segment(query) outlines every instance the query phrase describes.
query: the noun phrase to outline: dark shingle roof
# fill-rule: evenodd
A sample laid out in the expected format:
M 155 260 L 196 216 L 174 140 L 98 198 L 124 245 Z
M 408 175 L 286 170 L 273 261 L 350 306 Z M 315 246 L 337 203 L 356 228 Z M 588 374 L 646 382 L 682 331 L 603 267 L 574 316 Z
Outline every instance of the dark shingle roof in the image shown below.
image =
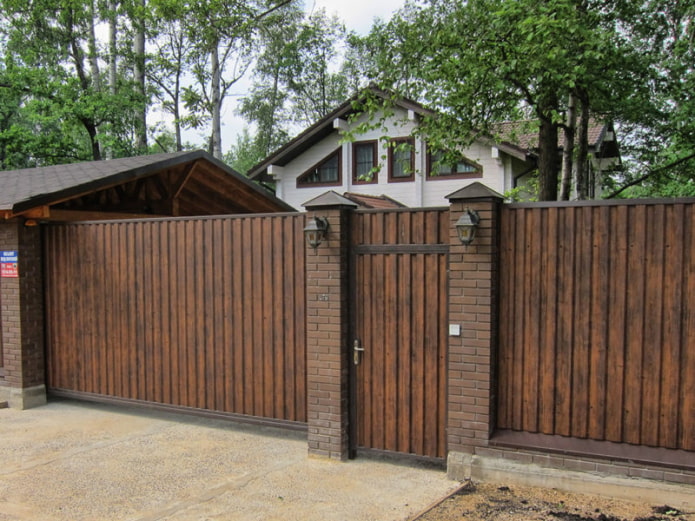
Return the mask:
M 499 138 L 504 142 L 515 145 L 524 150 L 535 150 L 538 146 L 538 140 L 537 121 L 531 120 L 521 120 L 519 121 L 509 121 L 500 123 L 493 126 L 493 130 L 497 133 Z M 588 145 L 591 147 L 599 146 L 608 125 L 592 119 L 589 124 L 588 133 Z M 560 135 L 558 145 L 561 149 L 563 144 L 562 135 Z
M 11 211 L 22 211 L 38 206 L 51 204 L 97 190 L 123 183 L 175 166 L 202 159 L 214 164 L 247 188 L 277 202 L 280 207 L 291 210 L 289 206 L 284 203 L 202 150 L 197 150 L 132 157 L 16 170 L 0 172 L 0 210 Z
M 62 193 L 66 196 L 76 192 L 86 192 L 109 184 L 136 178 L 149 172 L 151 166 L 166 167 L 168 163 L 177 164 L 185 160 L 196 159 L 201 156 L 200 152 L 177 152 L 144 156 L 41 167 L 0 172 L 0 210 L 10 210 L 19 203 L 25 203 L 40 198 L 59 199 Z M 45 204 L 49 201 L 37 201 L 37 204 Z

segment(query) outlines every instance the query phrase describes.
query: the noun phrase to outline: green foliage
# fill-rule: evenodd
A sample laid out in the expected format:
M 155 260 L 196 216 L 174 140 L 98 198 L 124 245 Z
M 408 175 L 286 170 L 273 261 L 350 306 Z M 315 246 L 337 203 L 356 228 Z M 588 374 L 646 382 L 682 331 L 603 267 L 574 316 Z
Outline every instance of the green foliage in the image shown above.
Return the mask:
M 249 132 L 248 128 L 245 127 L 242 132 L 237 137 L 236 143 L 231 146 L 229 151 L 224 157 L 223 161 L 236 171 L 245 175 L 249 170 L 263 159 L 266 155 L 265 151 L 259 148 L 259 144 L 258 140 L 254 139 Z
M 346 76 L 337 71 L 338 49 L 345 38 L 345 27 L 335 18 L 330 18 L 321 9 L 306 19 L 299 4 L 293 4 L 274 14 L 260 34 L 260 40 L 263 50 L 258 57 L 254 71 L 254 84 L 249 94 L 241 99 L 239 113 L 250 123 L 255 125 L 256 131 L 254 147 L 263 153 L 261 157 L 267 155 L 287 141 L 290 130 L 294 125 L 308 126 L 324 116 L 348 96 Z
M 664 0 L 642 2 L 585 0 L 470 0 L 466 2 L 429 0 L 408 3 L 389 23 L 376 23 L 367 39 L 352 38 L 353 45 L 362 51 L 356 67 L 361 67 L 364 77 L 398 94 L 425 102 L 439 114 L 424 120 L 422 130 L 434 146 L 451 149 L 467 145 L 480 134 L 496 138 L 497 122 L 531 117 L 539 121 L 539 182 L 541 199 L 557 197 L 558 132 L 566 127 L 567 100 L 572 95 L 600 121 L 614 121 L 629 147 L 624 150 L 640 162 L 661 163 L 665 141 L 678 158 L 688 153 L 695 137 L 693 92 L 693 0 L 675 3 Z M 626 173 L 624 179 L 639 175 Z

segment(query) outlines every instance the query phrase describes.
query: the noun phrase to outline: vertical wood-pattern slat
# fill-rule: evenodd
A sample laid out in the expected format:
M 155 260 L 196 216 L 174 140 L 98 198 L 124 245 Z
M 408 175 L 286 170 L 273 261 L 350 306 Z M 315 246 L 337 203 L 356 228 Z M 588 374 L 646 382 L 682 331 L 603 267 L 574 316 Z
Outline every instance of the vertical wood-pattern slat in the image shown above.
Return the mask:
M 539 338 L 539 327 L 525 327 L 524 338 L 524 348 L 523 363 L 524 379 L 537 381 L 539 376 L 539 358 L 537 353 Z M 538 324 L 539 320 L 538 314 L 540 307 L 540 284 L 538 271 L 534 269 L 526 279 L 523 293 L 529 300 L 529 304 L 524 308 L 523 324 Z M 523 409 L 522 414 L 524 430 L 534 432 L 538 431 L 538 386 L 525 386 L 521 391 L 523 398 Z M 526 221 L 526 229 L 524 233 L 524 263 L 529 266 L 537 266 L 540 262 L 538 249 L 530 242 L 533 237 L 533 232 L 540 224 L 539 213 L 530 212 Z
M 383 324 L 384 334 L 384 377 L 385 387 L 384 391 L 385 399 L 384 424 L 396 426 L 398 419 L 398 403 L 397 394 L 398 372 L 398 352 L 397 331 L 398 323 L 395 319 L 398 315 L 398 308 L 396 296 L 397 287 L 396 282 L 398 275 L 395 255 L 386 255 L 384 259 L 384 320 Z M 387 428 L 384 433 L 384 449 L 392 451 L 397 451 L 397 433 L 395 428 Z M 396 239 L 395 214 L 390 214 L 387 223 L 390 228 L 385 240 L 394 243 Z
M 572 404 L 570 424 L 571 435 L 576 437 L 585 438 L 588 433 L 588 417 L 590 378 L 589 364 L 590 352 L 589 345 L 590 319 L 592 258 L 591 254 L 592 234 L 579 233 L 579 230 L 593 230 L 592 216 L 590 207 L 579 208 L 574 236 L 575 240 L 575 253 L 574 278 L 577 282 L 574 292 L 573 345 L 571 365 L 572 365 Z
M 587 437 L 595 439 L 603 439 L 605 435 L 606 412 L 607 348 L 607 304 L 609 281 L 609 256 L 610 246 L 608 230 L 609 214 L 608 207 L 598 207 L 593 209 L 594 217 L 594 225 L 592 239 L 591 303 L 590 356 L 590 382 L 588 412 L 589 420 Z
M 695 450 L 695 350 L 691 341 L 695 336 L 695 213 L 693 205 L 689 205 L 686 211 L 686 226 L 686 251 L 684 265 L 683 279 L 686 298 L 684 302 L 683 315 L 682 351 L 681 352 L 683 373 L 680 399 L 681 405 L 679 428 L 680 441 L 679 446 L 686 450 Z
M 607 365 L 607 390 L 606 415 L 607 419 L 606 432 L 606 440 L 618 442 L 623 440 L 623 427 L 622 414 L 624 402 L 625 354 L 626 302 L 627 294 L 625 290 L 628 282 L 627 274 L 628 250 L 628 207 L 621 206 L 610 209 L 613 216 L 610 224 L 612 248 L 612 253 L 610 262 L 611 270 L 611 277 L 609 283 L 609 296 L 607 312 L 610 326 L 608 340 Z
M 513 352 L 510 348 L 498 354 L 499 365 L 499 380 L 508 384 L 498 389 L 497 419 L 499 428 L 511 428 L 513 405 L 512 401 L 513 379 L 512 375 L 513 361 Z M 500 300 L 500 316 L 499 320 L 500 328 L 500 344 L 506 346 L 512 345 L 514 319 L 513 314 L 515 308 L 514 303 L 514 271 L 510 269 L 500 271 L 500 291 L 506 298 Z M 515 261 L 514 254 L 516 250 L 513 246 L 513 242 L 509 240 L 501 243 L 501 251 L 500 266 L 514 266 Z M 516 236 L 515 229 L 516 220 L 511 218 L 511 212 L 503 212 L 500 218 L 502 236 L 511 238 Z
M 666 208 L 666 215 L 664 245 L 664 258 L 669 260 L 664 265 L 664 286 L 663 319 L 664 324 L 662 358 L 662 373 L 659 412 L 659 446 L 674 447 L 678 445 L 678 428 L 667 427 L 680 424 L 679 391 L 683 372 L 681 368 L 681 321 L 684 295 L 682 282 L 679 277 L 669 275 L 683 273 L 684 259 L 684 205 L 677 204 Z
M 514 322 L 512 334 L 516 340 L 513 344 L 512 356 L 515 362 L 509 365 L 512 372 L 512 381 L 516 383 L 524 381 L 523 369 L 524 359 L 524 339 L 523 335 L 524 319 L 524 311 L 523 300 L 526 296 L 523 282 L 514 294 L 514 311 L 512 315 Z M 525 263 L 525 254 L 526 230 L 525 220 L 528 212 L 520 212 L 517 217 L 515 241 L 515 256 L 514 261 L 523 272 Z M 511 420 L 511 428 L 517 430 L 523 430 L 523 389 L 514 384 L 509 397 L 512 409 Z
M 410 419 L 412 413 L 410 399 L 412 364 L 410 352 L 405 352 L 399 348 L 398 401 L 399 416 L 398 421 L 398 442 L 397 451 L 405 453 L 410 453 Z M 412 317 L 412 301 L 410 297 L 412 288 L 411 271 L 411 255 L 400 255 L 398 261 L 398 281 L 397 286 L 398 290 L 397 299 L 399 306 L 398 319 L 398 346 L 411 346 L 411 334 L 410 327 L 404 326 L 411 323 Z M 410 231 L 408 222 L 401 225 L 409 230 L 403 233 L 404 240 L 408 240 Z M 401 217 L 408 214 L 400 214 Z
M 418 385 L 419 382 L 423 382 L 425 377 L 425 354 L 424 349 L 425 341 L 425 334 L 422 321 L 417 319 L 425 314 L 425 298 L 426 288 L 424 282 L 424 260 L 422 254 L 412 255 L 413 271 L 412 299 L 413 319 L 410 325 L 412 342 L 411 347 L 412 373 L 411 410 L 414 419 L 420 419 L 424 421 L 412 421 L 410 430 L 411 436 L 411 451 L 416 454 L 424 454 L 424 430 L 426 426 L 424 420 L 425 406 L 425 392 L 424 385 Z
M 542 252 L 540 265 L 541 273 L 541 302 L 540 316 L 542 327 L 539 348 L 540 353 L 539 400 L 539 432 L 546 434 L 554 434 L 555 420 L 555 402 L 556 362 L 555 340 L 557 332 L 557 304 L 558 292 L 556 281 L 558 266 L 556 243 L 558 239 L 558 211 L 554 207 L 543 212 L 538 212 L 543 216 L 541 228 L 543 235 L 538 243 Z
M 448 357 L 448 301 L 449 297 L 448 290 L 449 279 L 448 272 L 448 255 L 438 255 L 439 266 L 438 273 L 438 289 L 439 303 L 437 316 L 439 337 L 438 344 L 438 360 L 437 377 L 439 390 L 437 402 L 437 414 L 436 423 L 438 431 L 438 437 L 436 451 L 436 456 L 442 458 L 446 456 L 447 450 L 446 440 L 447 434 L 445 422 L 448 405 L 448 387 L 446 378 Z M 442 234 L 441 241 L 446 234 L 449 224 L 448 214 L 441 211 L 440 228 Z
M 659 425 L 660 421 L 659 408 L 662 376 L 661 371 L 661 352 L 663 348 L 651 349 L 646 346 L 661 346 L 662 342 L 663 323 L 664 247 L 664 207 L 660 205 L 647 207 L 647 214 L 645 274 L 646 285 L 645 290 L 645 319 L 643 347 L 643 368 L 641 372 L 642 391 L 641 402 L 642 409 L 641 416 L 641 443 L 650 446 L 659 446 Z
M 631 207 L 628 235 L 628 275 L 626 321 L 625 333 L 626 337 L 625 371 L 624 392 L 625 398 L 623 411 L 624 441 L 635 444 L 639 444 L 641 438 L 640 434 L 642 386 L 642 365 L 645 317 L 644 301 L 645 289 L 645 272 L 644 268 L 646 240 L 646 208 L 642 205 Z

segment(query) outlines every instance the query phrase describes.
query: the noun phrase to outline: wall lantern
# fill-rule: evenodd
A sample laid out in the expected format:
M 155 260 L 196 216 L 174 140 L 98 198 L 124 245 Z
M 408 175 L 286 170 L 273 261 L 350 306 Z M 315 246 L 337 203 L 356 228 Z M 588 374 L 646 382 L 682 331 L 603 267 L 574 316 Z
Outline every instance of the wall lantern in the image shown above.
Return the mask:
M 480 219 L 479 215 L 475 210 L 471 210 L 467 208 L 455 224 L 459 240 L 465 245 L 469 245 L 473 242 Z
M 324 217 L 315 217 L 310 220 L 304 229 L 304 232 L 308 245 L 315 249 L 316 249 L 325 238 L 328 230 L 328 220 Z

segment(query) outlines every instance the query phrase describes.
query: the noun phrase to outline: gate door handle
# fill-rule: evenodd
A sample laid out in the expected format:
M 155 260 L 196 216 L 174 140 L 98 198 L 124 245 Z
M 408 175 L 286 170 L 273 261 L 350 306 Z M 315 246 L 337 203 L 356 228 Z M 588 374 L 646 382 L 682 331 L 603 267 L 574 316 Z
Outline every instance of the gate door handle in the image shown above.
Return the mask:
M 361 360 L 361 353 L 365 351 L 365 349 L 361 347 L 360 348 L 360 343 L 359 339 L 355 339 L 353 345 L 353 359 L 354 363 L 356 366 L 360 364 Z

